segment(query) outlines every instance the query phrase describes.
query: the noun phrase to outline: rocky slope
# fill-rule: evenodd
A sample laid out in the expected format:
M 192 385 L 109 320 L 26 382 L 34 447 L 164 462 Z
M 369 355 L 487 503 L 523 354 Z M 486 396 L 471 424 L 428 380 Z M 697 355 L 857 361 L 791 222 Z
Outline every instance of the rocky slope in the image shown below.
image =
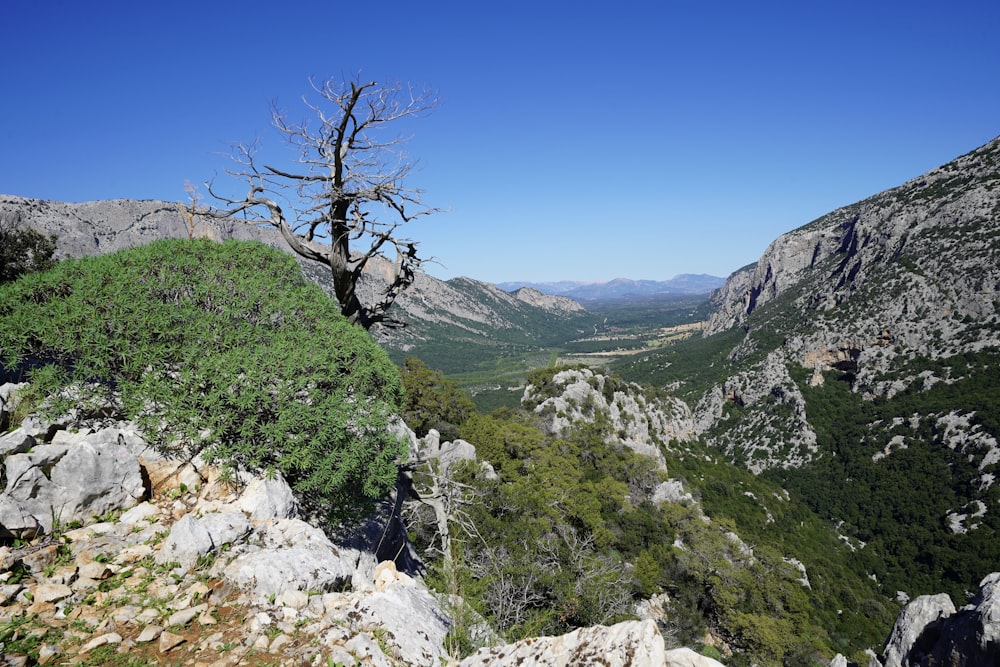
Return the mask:
M 715 310 L 703 333 L 707 337 L 740 328 L 746 333 L 729 352 L 730 377 L 702 396 L 694 413 L 699 430 L 736 460 L 759 472 L 769 468 L 802 466 L 819 455 L 798 384 L 789 376 L 789 368 L 803 368 L 811 374 L 810 385 L 819 385 L 830 372 L 850 382 L 852 391 L 868 399 L 891 398 L 912 386 L 919 388 L 957 380 L 946 370 L 931 370 L 928 363 L 1000 349 L 1000 138 L 905 184 L 833 212 L 776 239 L 756 263 L 734 273 L 713 296 Z M 983 461 L 993 461 L 992 447 L 982 451 Z M 740 408 L 734 422 L 732 405 Z
M 735 273 L 713 297 L 717 308 L 704 332 L 706 336 L 739 326 L 771 327 L 788 338 L 784 346 L 793 360 L 807 367 L 831 368 L 846 364 L 856 366 L 859 386 L 879 395 L 899 389 L 877 380 L 897 357 L 909 355 L 936 358 L 1000 346 L 1000 138 L 898 187 L 837 210 L 774 240 L 757 263 Z M 750 317 L 769 304 L 774 306 L 757 321 Z
M 447 653 L 452 610 L 462 603 L 431 594 L 419 578 L 399 571 L 392 557 L 406 547 L 385 549 L 387 523 L 395 510 L 368 518 L 368 530 L 327 533 L 300 517 L 295 496 L 280 477 L 226 479 L 204 463 L 167 459 L 148 447 L 132 424 L 76 416 L 50 421 L 31 416 L 0 438 L 6 485 L 0 497 L 0 521 L 7 546 L 0 546 L 0 643 L 4 664 L 201 665 L 444 665 L 625 665 L 657 667 L 718 667 L 719 663 L 686 649 L 667 650 L 654 620 L 630 621 L 607 627 L 584 628 L 561 637 L 542 637 L 483 649 L 460 661 Z M 409 433 L 414 455 L 447 459 L 457 448 L 418 441 Z M 0 411 L 8 417 L 18 404 L 17 386 L 0 387 Z
M 702 338 L 618 365 L 623 376 L 671 388 L 688 401 L 697 438 L 721 458 L 779 484 L 835 528 L 845 546 L 844 564 L 876 583 L 888 598 L 921 599 L 947 589 L 949 618 L 914 632 L 907 646 L 883 655 L 887 664 L 994 664 L 994 647 L 974 638 L 990 635 L 993 585 L 989 576 L 998 563 L 1000 447 L 1000 407 L 997 403 L 1000 372 L 1000 138 L 906 183 L 837 210 L 776 239 L 757 262 L 734 273 L 713 298 L 715 310 Z

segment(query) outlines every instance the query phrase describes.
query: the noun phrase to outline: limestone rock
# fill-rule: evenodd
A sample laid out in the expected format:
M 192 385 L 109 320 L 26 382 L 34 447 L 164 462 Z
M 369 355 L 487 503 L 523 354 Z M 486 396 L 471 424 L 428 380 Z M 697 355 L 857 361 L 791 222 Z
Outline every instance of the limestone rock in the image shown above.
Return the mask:
M 460 663 L 461 667 L 493 666 L 546 667 L 582 667 L 586 666 L 619 667 L 662 667 L 666 665 L 685 665 L 681 662 L 667 663 L 663 640 L 654 621 L 627 621 L 610 627 L 598 626 L 582 628 L 558 637 L 541 637 L 528 639 L 506 646 L 482 649 Z M 712 663 L 686 663 L 700 667 Z
M 24 453 L 12 453 L 27 443 L 24 430 L 20 429 L 4 440 L 13 447 L 4 460 L 7 485 L 0 499 L 0 522 L 9 534 L 32 536 L 40 532 L 51 532 L 55 521 L 66 523 L 76 520 L 87 522 L 100 515 L 134 506 L 143 497 L 145 490 L 138 461 L 118 442 L 118 431 L 111 429 L 88 435 L 71 444 L 37 444 Z
M 1000 572 L 988 575 L 981 581 L 979 591 L 970 604 L 956 611 L 946 595 L 918 597 L 906 607 L 897 620 L 883 653 L 884 667 L 909 667 L 921 665 L 964 665 L 970 667 L 990 666 L 1000 664 Z
M 189 569 L 193 567 L 200 557 L 210 552 L 214 545 L 210 534 L 202 522 L 189 514 L 185 515 L 174 523 L 169 534 L 156 554 L 155 559 L 158 564 L 175 562 L 185 569 Z
M 476 449 L 473 445 L 461 439 L 453 441 L 440 442 L 440 435 L 435 429 L 431 429 L 427 436 L 423 440 L 422 454 L 424 458 L 438 460 L 441 474 L 447 474 L 448 467 L 463 461 L 475 461 L 477 457 Z
M 882 654 L 884 667 L 901 667 L 910 663 L 904 661 L 917 640 L 929 625 L 954 614 L 956 608 L 947 594 L 919 596 L 907 605 L 895 622 Z
M 276 473 L 274 477 L 254 478 L 247 486 L 241 495 L 237 505 L 240 510 L 250 515 L 251 520 L 284 519 L 297 517 L 297 504 L 291 489 L 280 474 Z
M 381 590 L 361 598 L 347 615 L 362 630 L 384 629 L 388 642 L 400 656 L 405 656 L 407 665 L 435 667 L 448 659 L 444 647 L 444 640 L 450 627 L 450 621 L 427 590 L 405 575 L 398 575 L 406 579 L 398 579 Z
M 36 444 L 36 439 L 22 428 L 18 428 L 10 432 L 0 436 L 0 457 L 5 458 L 9 455 L 27 452 L 30 449 Z
M 525 390 L 521 404 L 542 417 L 545 429 L 554 435 L 560 435 L 578 421 L 591 421 L 599 414 L 607 418 L 620 444 L 653 459 L 662 469 L 666 469 L 665 460 L 659 450 L 660 444 L 690 439 L 694 433 L 691 410 L 684 402 L 672 397 L 648 398 L 638 385 L 615 383 L 609 378 L 585 368 L 559 371 L 552 378 L 551 386 L 544 389 L 530 385 Z
M 354 550 L 334 546 L 322 531 L 298 519 L 285 519 L 266 526 L 260 536 L 262 548 L 240 555 L 225 567 L 223 574 L 232 584 L 258 597 L 278 596 L 287 590 L 307 590 L 326 591 L 339 590 L 351 583 L 361 557 L 360 553 Z

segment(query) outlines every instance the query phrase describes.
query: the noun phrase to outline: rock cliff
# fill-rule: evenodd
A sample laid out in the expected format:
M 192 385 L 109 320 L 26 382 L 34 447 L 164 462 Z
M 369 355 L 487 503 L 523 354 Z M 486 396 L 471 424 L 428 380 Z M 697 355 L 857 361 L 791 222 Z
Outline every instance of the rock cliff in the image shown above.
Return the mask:
M 804 366 L 821 368 L 850 367 L 858 373 L 858 385 L 877 395 L 900 389 L 879 381 L 879 376 L 897 357 L 910 355 L 937 358 L 1000 345 L 1000 138 L 898 187 L 837 210 L 776 239 L 757 262 L 736 272 L 713 296 L 716 309 L 704 331 L 706 336 L 742 325 L 752 329 L 771 326 L 786 338 L 785 347 L 790 357 Z
M 1000 573 L 992 573 L 982 580 L 978 591 L 969 604 L 957 610 L 947 594 L 920 596 L 908 604 L 897 620 L 883 650 L 881 663 L 883 667 L 915 667 L 927 665 L 961 665 L 965 667 L 991 667 L 1000 663 Z
M 694 403 L 696 429 L 733 459 L 757 472 L 776 467 L 799 467 L 820 456 L 798 382 L 789 377 L 789 369 L 802 368 L 811 373 L 810 386 L 824 383 L 824 373 L 834 372 L 850 383 L 853 392 L 867 399 L 891 398 L 911 387 L 921 390 L 957 377 L 926 367 L 935 361 L 1000 349 L 1000 138 L 898 187 L 837 210 L 776 239 L 757 262 L 734 273 L 712 297 L 715 309 L 703 333 L 706 337 L 738 329 L 744 336 L 729 352 L 731 374 Z

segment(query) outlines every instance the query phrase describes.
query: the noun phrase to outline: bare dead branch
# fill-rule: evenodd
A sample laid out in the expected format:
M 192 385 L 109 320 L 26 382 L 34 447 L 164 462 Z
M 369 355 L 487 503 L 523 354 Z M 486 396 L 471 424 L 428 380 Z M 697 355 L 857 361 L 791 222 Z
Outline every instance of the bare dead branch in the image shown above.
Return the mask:
M 401 151 L 402 137 L 387 135 L 384 131 L 403 119 L 427 113 L 438 105 L 435 95 L 399 85 L 385 85 L 356 79 L 346 80 L 309 81 L 320 102 L 303 101 L 314 117 L 299 122 L 293 120 L 272 104 L 272 123 L 298 155 L 286 166 L 257 163 L 256 145 L 237 145 L 231 155 L 237 167 L 228 173 L 250 186 L 243 198 L 222 196 L 209 187 L 209 192 L 223 205 L 214 215 L 242 215 L 248 223 L 268 225 L 278 230 L 295 254 L 328 266 L 342 314 L 368 329 L 376 323 L 399 325 L 387 318 L 387 312 L 399 295 L 413 283 L 422 261 L 415 242 L 396 236 L 399 226 L 439 210 L 424 204 L 421 191 L 403 186 L 415 165 Z M 360 303 L 356 288 L 367 265 L 391 248 L 395 250 L 393 274 L 373 303 Z M 288 214 L 278 203 L 272 192 L 289 202 Z

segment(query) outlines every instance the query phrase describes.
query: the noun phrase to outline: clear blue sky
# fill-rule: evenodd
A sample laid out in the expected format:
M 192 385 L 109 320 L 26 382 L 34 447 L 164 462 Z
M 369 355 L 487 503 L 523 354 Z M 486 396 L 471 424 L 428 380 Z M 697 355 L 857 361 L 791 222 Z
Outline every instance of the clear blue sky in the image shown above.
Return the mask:
M 828 212 L 921 174 L 1000 135 L 1000 3 L 995 0 L 909 1 L 543 2 L 334 1 L 296 2 L 4 0 L 0 66 L 0 193 L 67 201 L 119 198 L 183 200 L 185 180 L 201 183 L 226 169 L 223 153 L 234 142 L 260 139 L 268 150 L 281 147 L 268 115 L 271 100 L 297 116 L 309 79 L 361 72 L 364 78 L 425 84 L 440 91 L 441 106 L 409 127 L 409 151 L 422 165 L 409 184 L 426 189 L 426 201 L 449 211 L 413 224 L 408 235 L 442 263 L 427 269 L 441 278 L 464 275 L 487 281 L 548 280 L 668 279 L 679 273 L 726 274 L 757 259 L 773 238 Z

